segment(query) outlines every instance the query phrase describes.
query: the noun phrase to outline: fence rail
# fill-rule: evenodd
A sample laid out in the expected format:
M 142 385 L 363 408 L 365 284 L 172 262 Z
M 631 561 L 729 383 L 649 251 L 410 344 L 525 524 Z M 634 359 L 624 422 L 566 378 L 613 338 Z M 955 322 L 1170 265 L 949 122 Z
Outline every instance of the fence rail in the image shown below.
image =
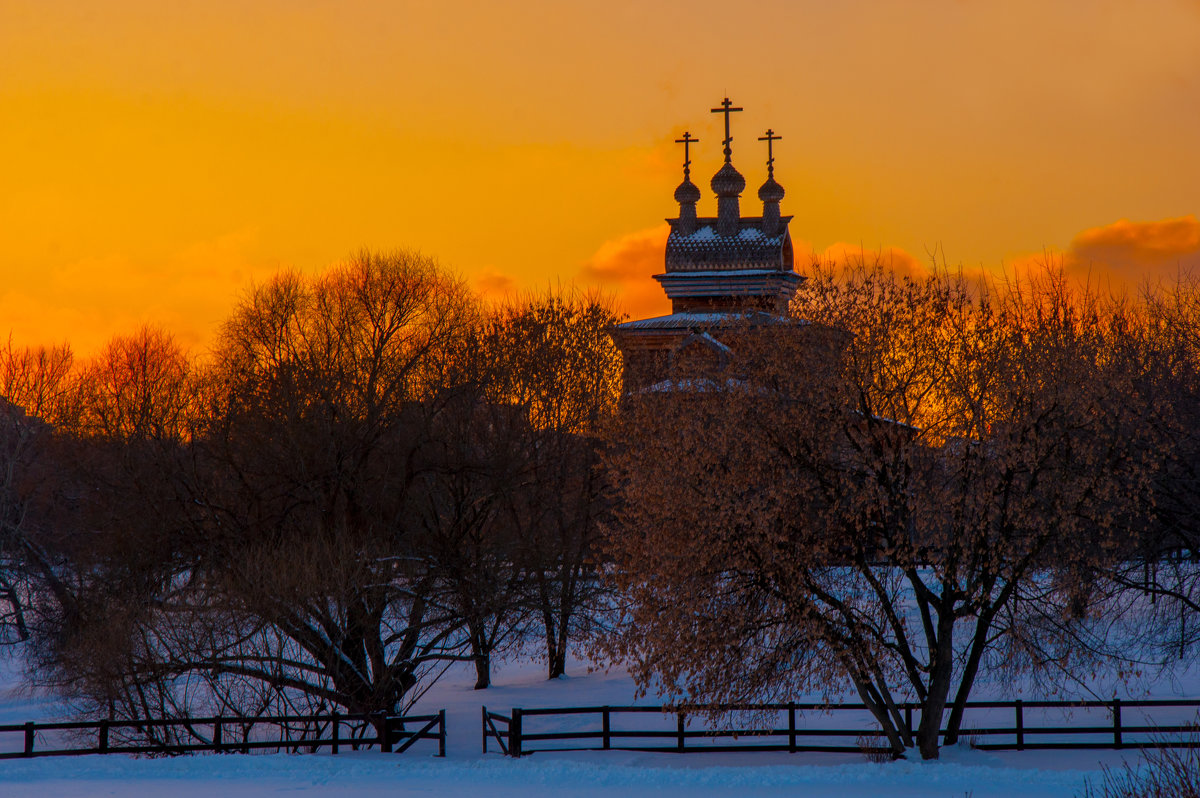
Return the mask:
M 436 714 L 404 716 L 362 713 L 234 717 L 170 718 L 10 724 L 0 726 L 0 746 L 4 746 L 11 734 L 23 734 L 23 744 L 15 751 L 0 749 L 0 759 L 118 753 L 127 754 L 177 754 L 197 752 L 248 753 L 255 748 L 315 752 L 325 746 L 335 755 L 345 746 L 355 749 L 377 746 L 384 752 L 403 753 L 420 740 L 436 740 L 438 747 L 437 756 L 445 757 L 446 739 L 445 710 Z M 155 741 L 151 735 L 154 730 L 179 732 L 177 741 Z M 277 734 L 263 736 L 273 726 Z M 45 744 L 59 747 L 38 747 L 39 739 Z
M 819 752 L 836 753 L 890 752 L 889 748 L 869 744 L 885 737 L 862 703 L 788 703 L 690 706 L 686 708 L 662 706 L 603 706 L 548 708 L 513 708 L 508 716 L 483 709 L 483 752 L 488 753 L 490 740 L 495 740 L 503 754 L 516 757 L 540 751 L 583 750 L 621 750 L 674 752 L 753 751 Z M 974 724 L 963 723 L 958 736 L 981 750 L 1099 749 L 1183 747 L 1200 748 L 1200 700 L 1118 700 L 1106 701 L 968 701 L 964 718 L 977 718 Z M 761 722 L 751 727 L 688 728 L 694 720 L 706 720 L 714 713 L 747 713 Z M 855 726 L 811 726 L 801 723 L 804 713 L 860 713 L 866 722 Z M 640 728 L 614 727 L 614 719 L 635 715 L 659 715 L 659 722 L 642 722 Z M 899 704 L 910 736 L 920 721 L 920 704 Z M 1050 710 L 1065 718 L 1070 712 L 1085 715 L 1080 723 L 1046 723 Z M 561 720 L 570 716 L 587 716 L 591 724 L 563 730 Z M 538 728 L 537 718 L 560 718 L 559 728 Z M 1104 715 L 1102 724 L 1091 716 Z M 664 727 L 669 716 L 674 722 Z

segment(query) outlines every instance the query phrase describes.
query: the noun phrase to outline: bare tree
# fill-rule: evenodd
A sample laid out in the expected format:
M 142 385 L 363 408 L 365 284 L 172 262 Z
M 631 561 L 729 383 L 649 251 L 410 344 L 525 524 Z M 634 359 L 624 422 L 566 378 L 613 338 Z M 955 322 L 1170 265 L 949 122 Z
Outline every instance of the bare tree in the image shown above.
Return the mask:
M 160 328 L 145 326 L 131 335 L 115 337 L 93 358 L 83 365 L 78 381 L 79 414 L 75 423 L 83 436 L 113 440 L 163 440 L 182 441 L 188 437 L 195 422 L 195 374 L 187 355 L 170 334 Z
M 257 652 L 254 638 L 208 652 L 196 661 L 212 672 L 235 675 L 357 711 L 397 711 L 414 701 L 425 678 L 438 663 L 462 656 L 459 618 L 445 602 L 429 563 L 426 535 L 419 521 L 420 479 L 428 465 L 424 455 L 447 403 L 446 381 L 475 315 L 473 301 L 461 284 L 444 274 L 431 260 L 407 251 L 380 255 L 366 253 L 312 281 L 287 273 L 252 291 L 225 326 L 212 378 L 210 422 L 197 446 L 205 477 L 196 489 L 201 527 L 223 562 L 211 579 L 229 608 L 264 623 L 281 641 L 275 653 Z
M 604 483 L 597 467 L 598 431 L 614 409 L 620 380 L 620 362 L 607 331 L 615 315 L 600 297 L 569 294 L 536 295 L 495 309 L 476 332 L 462 360 L 464 391 L 441 422 L 433 451 L 440 465 L 425 476 L 426 518 L 431 539 L 437 541 L 435 563 L 464 618 L 477 668 L 477 689 L 490 684 L 489 657 L 502 647 L 520 645 L 532 629 L 541 629 L 551 679 L 564 674 L 568 644 L 607 612 L 596 571 Z
M 102 352 L 70 373 L 70 386 L 40 391 L 56 425 L 43 424 L 38 437 L 38 459 L 23 464 L 22 473 L 30 489 L 24 526 L 20 531 L 21 568 L 35 594 L 36 634 L 27 658 L 39 681 L 53 683 L 89 704 L 109 689 L 110 658 L 123 659 L 122 631 L 150 621 L 171 585 L 192 566 L 191 539 L 183 534 L 181 469 L 193 417 L 185 411 L 193 405 L 192 364 L 168 333 L 146 327 L 131 336 L 114 338 Z
M 462 390 L 440 415 L 434 435 L 421 454 L 422 472 L 417 481 L 413 511 L 427 542 L 430 564 L 448 603 L 462 622 L 476 670 L 476 690 L 490 686 L 492 655 L 520 643 L 527 611 L 522 602 L 521 534 L 504 512 L 514 493 L 523 489 L 529 478 L 527 420 L 518 408 L 487 402 L 474 390 Z
M 15 347 L 10 337 L 0 351 L 0 608 L 0 643 L 24 641 L 30 636 L 28 606 L 34 588 L 31 569 L 45 573 L 47 562 L 36 541 L 36 520 L 30 517 L 48 475 L 45 468 L 53 425 L 71 424 L 75 415 L 73 357 L 69 347 Z
M 508 513 L 522 544 L 516 553 L 522 564 L 527 605 L 540 622 L 544 638 L 549 679 L 564 675 L 569 643 L 609 614 L 604 590 L 598 578 L 600 527 L 606 508 L 606 483 L 598 466 L 601 432 L 615 411 L 621 384 L 621 360 L 607 332 L 616 319 L 611 305 L 598 295 L 548 294 L 500 308 L 495 312 L 479 348 L 496 369 L 488 388 L 490 401 L 519 409 L 527 420 L 522 443 L 527 471 L 521 489 L 510 495 Z
M 251 290 L 227 322 L 210 366 L 198 371 L 166 336 L 150 330 L 114 342 L 81 370 L 79 421 L 62 442 L 55 483 L 61 500 L 47 501 L 50 572 L 67 587 L 42 659 L 44 674 L 77 699 L 84 712 L 129 718 L 218 712 L 244 714 L 340 706 L 355 712 L 398 711 L 413 702 L 449 659 L 466 658 L 462 619 L 431 566 L 431 541 L 420 520 L 426 474 L 466 338 L 477 316 L 471 295 L 427 258 L 401 251 L 384 255 L 365 253 L 315 279 L 287 273 Z
M 73 373 L 75 359 L 69 345 L 28 347 L 16 347 L 10 337 L 0 349 L 0 396 L 20 408 L 27 415 L 56 427 L 71 426 L 77 414 L 76 380 Z
M 24 481 L 35 445 L 33 438 L 40 432 L 38 420 L 30 418 L 16 405 L 0 398 L 0 644 L 24 641 L 29 635 L 25 609 L 28 591 L 22 565 L 22 553 L 26 524 L 28 487 Z

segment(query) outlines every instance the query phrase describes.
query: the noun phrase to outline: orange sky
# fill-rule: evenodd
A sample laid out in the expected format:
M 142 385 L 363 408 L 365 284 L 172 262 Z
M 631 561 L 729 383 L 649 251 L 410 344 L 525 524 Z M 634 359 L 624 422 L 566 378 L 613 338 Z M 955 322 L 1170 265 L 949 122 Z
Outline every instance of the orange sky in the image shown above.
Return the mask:
M 541 2 L 509 3 L 285 0 L 69 0 L 0 0 L 0 331 L 26 343 L 69 341 L 82 353 L 149 320 L 202 348 L 241 290 L 283 265 L 314 272 L 360 248 L 418 247 L 492 293 L 582 281 L 616 290 L 634 316 L 661 309 L 660 292 L 647 276 L 657 271 L 681 155 L 671 141 L 686 128 L 700 137 L 693 173 L 706 195 L 700 212 L 714 212 L 706 181 L 720 164 L 719 118 L 707 112 L 727 93 L 747 111 L 734 117 L 734 160 L 749 182 L 742 208 L 753 214 L 766 156 L 756 139 L 769 125 L 784 136 L 775 153 L 798 254 L 887 249 L 899 260 L 927 261 L 930 250 L 968 268 L 1011 269 L 1050 250 L 1081 272 L 1098 269 L 1131 281 L 1200 263 L 1200 3 L 1195 0 L 940 2 Z

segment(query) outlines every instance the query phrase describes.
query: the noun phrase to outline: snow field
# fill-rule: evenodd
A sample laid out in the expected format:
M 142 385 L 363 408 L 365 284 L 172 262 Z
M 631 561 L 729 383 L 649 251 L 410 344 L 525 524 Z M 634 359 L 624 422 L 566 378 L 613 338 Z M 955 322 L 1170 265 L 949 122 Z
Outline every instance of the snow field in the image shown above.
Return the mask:
M 658 704 L 656 697 L 634 702 L 634 685 L 624 672 L 586 673 L 586 665 L 573 661 L 567 678 L 548 682 L 539 663 L 511 663 L 498 667 L 492 689 L 474 691 L 471 668 L 455 666 L 416 704 L 415 714 L 447 709 L 447 759 L 434 758 L 435 743 L 421 742 L 404 755 L 363 752 L 338 754 L 202 755 L 143 760 L 115 755 L 0 761 L 0 798 L 90 796 L 169 796 L 219 798 L 281 794 L 301 796 L 490 796 L 522 798 L 693 796 L 804 796 L 808 798 L 917 798 L 997 798 L 1069 798 L 1082 792 L 1085 777 L 1097 774 L 1103 765 L 1119 766 L 1124 756 L 1136 762 L 1137 752 L 1092 751 L 983 753 L 963 746 L 945 749 L 941 761 L 874 764 L 857 755 L 710 752 L 680 755 L 627 752 L 546 752 L 515 760 L 496 753 L 481 755 L 480 706 L 505 714 L 513 707 Z M 0 723 L 49 719 L 62 713 L 52 700 L 24 695 L 9 667 L 0 696 Z

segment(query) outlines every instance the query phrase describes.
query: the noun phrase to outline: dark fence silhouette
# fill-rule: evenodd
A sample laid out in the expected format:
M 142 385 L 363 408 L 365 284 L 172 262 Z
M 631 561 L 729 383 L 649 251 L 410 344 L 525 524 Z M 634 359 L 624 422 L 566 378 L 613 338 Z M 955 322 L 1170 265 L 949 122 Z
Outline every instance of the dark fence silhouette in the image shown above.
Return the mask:
M 501 753 L 516 757 L 540 751 L 585 750 L 622 750 L 662 752 L 766 751 L 889 754 L 891 749 L 877 744 L 885 737 L 863 704 L 788 703 L 782 704 L 711 705 L 682 708 L 663 706 L 604 706 L 552 708 L 512 708 L 510 716 L 483 709 L 483 753 L 489 752 L 489 741 L 496 741 Z M 1200 748 L 1200 724 L 1197 717 L 1200 700 L 1115 700 L 1107 701 L 968 701 L 959 738 L 982 750 L 1101 749 L 1183 747 Z M 727 713 L 731 722 L 712 728 L 689 728 L 693 720 L 706 720 L 714 712 Z M 914 731 L 920 721 L 920 704 L 900 704 L 907 728 Z M 858 714 L 860 724 L 839 726 L 832 716 Z M 735 727 L 733 723 L 739 713 L 751 719 L 752 726 Z M 587 719 L 583 724 L 563 721 L 571 716 Z M 546 719 L 558 719 L 557 724 L 547 724 Z
M 252 750 L 267 749 L 315 752 L 326 747 L 335 755 L 345 748 L 356 750 L 378 746 L 381 751 L 402 753 L 421 740 L 436 740 L 439 756 L 445 756 L 446 737 L 445 710 L 432 715 L 340 714 L 289 715 L 250 717 L 217 717 L 166 719 L 108 720 L 81 722 L 53 722 L 0 725 L 0 759 L 116 753 L 169 755 L 196 752 L 248 753 Z

